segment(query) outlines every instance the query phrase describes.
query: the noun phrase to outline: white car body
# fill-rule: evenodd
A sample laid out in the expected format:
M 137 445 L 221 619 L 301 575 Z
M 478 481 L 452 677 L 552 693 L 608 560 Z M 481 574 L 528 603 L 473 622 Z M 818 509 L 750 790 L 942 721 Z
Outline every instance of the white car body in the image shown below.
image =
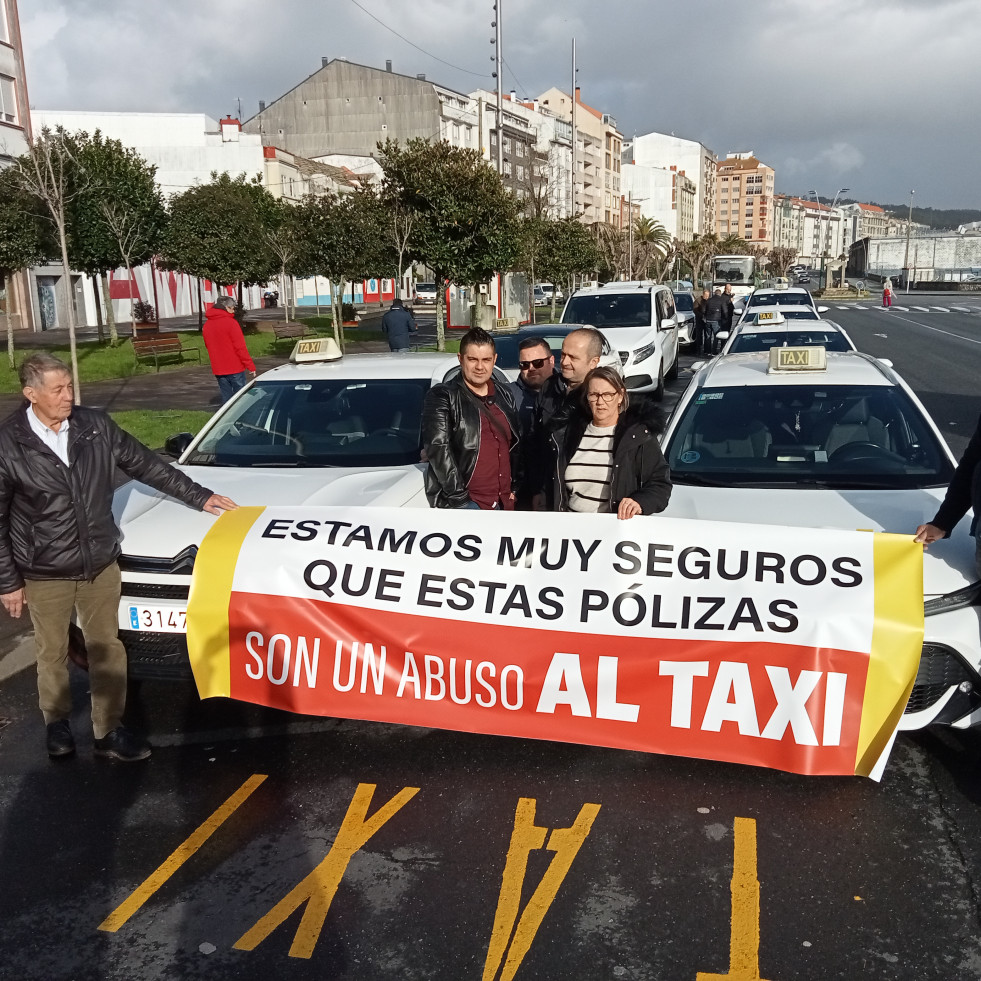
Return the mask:
M 746 486 L 719 470 L 720 486 L 708 486 L 705 477 L 712 470 L 695 471 L 688 479 L 677 454 L 688 452 L 680 440 L 690 438 L 684 435 L 686 411 L 702 393 L 718 398 L 718 390 L 751 395 L 754 386 L 819 386 L 832 395 L 838 386 L 875 386 L 901 388 L 934 437 L 951 470 L 957 464 L 941 435 L 915 395 L 891 368 L 862 353 L 827 353 L 827 371 L 769 374 L 766 353 L 738 354 L 718 358 L 697 372 L 675 409 L 661 443 L 672 467 L 673 491 L 665 515 L 704 521 L 743 521 L 764 524 L 786 524 L 797 519 L 811 527 L 881 531 L 912 534 L 917 526 L 932 519 L 946 492 L 946 483 L 912 489 L 886 489 Z M 938 722 L 964 728 L 981 722 L 981 618 L 979 574 L 975 565 L 975 541 L 961 526 L 950 539 L 935 543 L 924 554 L 924 599 L 927 604 L 923 653 L 915 686 L 899 727 L 914 730 Z M 774 439 L 787 438 L 778 431 Z
M 561 288 L 556 288 L 552 283 L 538 283 L 534 285 L 535 289 L 540 289 L 550 304 L 553 298 L 553 293 L 556 300 L 564 300 L 564 294 Z
M 435 305 L 437 302 L 437 287 L 435 283 L 424 283 L 420 282 L 415 284 L 414 291 L 414 296 L 415 302 Z
M 594 326 L 604 333 L 619 353 L 624 380 L 628 390 L 652 395 L 657 400 L 663 396 L 665 378 L 671 380 L 677 376 L 679 351 L 679 328 L 673 293 L 669 287 L 644 281 L 610 283 L 602 287 L 578 290 L 567 300 L 560 322 L 564 325 Z
M 425 465 L 420 460 L 419 421 L 409 421 L 402 464 L 374 466 L 288 465 L 270 459 L 269 465 L 193 465 L 195 450 L 228 425 L 227 421 L 269 384 L 291 386 L 298 391 L 317 382 L 397 382 L 404 379 L 419 385 L 413 396 L 421 403 L 422 392 L 460 369 L 456 355 L 368 354 L 347 356 L 341 360 L 284 365 L 264 373 L 220 409 L 184 451 L 175 466 L 193 480 L 241 505 L 353 505 L 404 507 L 429 507 L 424 488 Z M 171 677 L 188 673 L 183 623 L 194 553 L 217 518 L 194 510 L 138 482 L 130 482 L 117 489 L 112 509 L 122 533 L 122 595 L 119 612 L 120 636 L 128 651 L 135 677 Z M 349 426 L 326 439 L 353 444 L 359 436 L 371 438 L 370 433 L 353 433 Z M 258 425 L 247 429 L 257 437 L 282 435 L 271 424 L 265 435 Z M 280 444 L 292 439 L 299 450 L 300 428 Z M 329 433 L 325 407 L 323 425 Z

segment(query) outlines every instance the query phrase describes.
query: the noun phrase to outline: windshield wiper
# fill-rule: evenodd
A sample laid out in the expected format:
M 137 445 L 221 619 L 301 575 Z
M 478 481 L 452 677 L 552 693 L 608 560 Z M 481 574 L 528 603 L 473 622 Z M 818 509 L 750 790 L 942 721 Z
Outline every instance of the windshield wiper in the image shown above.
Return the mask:
M 699 486 L 716 486 L 721 487 L 730 485 L 730 482 L 724 479 L 716 479 L 707 477 L 701 474 L 685 472 L 671 471 L 671 481 L 676 484 L 689 484 Z

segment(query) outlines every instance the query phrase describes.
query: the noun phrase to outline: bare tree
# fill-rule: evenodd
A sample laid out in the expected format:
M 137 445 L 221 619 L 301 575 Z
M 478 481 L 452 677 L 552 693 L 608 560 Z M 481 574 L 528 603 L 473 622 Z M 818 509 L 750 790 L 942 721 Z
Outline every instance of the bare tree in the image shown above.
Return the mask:
M 45 126 L 39 136 L 28 141 L 28 151 L 13 164 L 21 188 L 42 202 L 54 227 L 61 257 L 63 277 L 68 298 L 66 305 L 70 346 L 70 357 L 76 405 L 81 403 L 81 397 L 78 370 L 75 311 L 72 299 L 71 280 L 66 231 L 68 204 L 84 190 L 85 176 L 76 165 L 76 156 L 70 135 L 60 126 L 53 132 Z

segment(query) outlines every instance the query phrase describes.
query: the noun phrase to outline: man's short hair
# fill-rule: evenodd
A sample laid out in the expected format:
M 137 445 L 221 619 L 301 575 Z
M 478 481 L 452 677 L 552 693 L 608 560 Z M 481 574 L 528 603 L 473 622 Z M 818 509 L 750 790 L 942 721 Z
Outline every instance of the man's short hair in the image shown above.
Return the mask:
M 602 335 L 595 327 L 589 326 L 584 326 L 570 332 L 567 336 L 569 338 L 577 338 L 587 342 L 586 356 L 589 361 L 594 358 L 599 359 L 602 355 Z
M 45 374 L 50 371 L 58 371 L 71 375 L 71 369 L 63 360 L 47 353 L 38 353 L 30 356 L 21 363 L 19 369 L 19 378 L 22 388 L 37 388 L 43 386 Z
M 492 349 L 496 351 L 496 345 L 493 336 L 489 333 L 481 328 L 477 327 L 472 327 L 461 338 L 459 350 L 460 354 L 464 354 L 471 346 L 480 346 L 489 345 Z
M 220 296 L 214 301 L 213 306 L 223 309 L 230 310 L 234 310 L 237 301 L 232 297 L 228 296 Z
M 518 347 L 519 356 L 523 351 L 538 347 L 543 347 L 551 356 L 551 348 L 545 338 L 538 336 L 527 336 L 520 341 Z

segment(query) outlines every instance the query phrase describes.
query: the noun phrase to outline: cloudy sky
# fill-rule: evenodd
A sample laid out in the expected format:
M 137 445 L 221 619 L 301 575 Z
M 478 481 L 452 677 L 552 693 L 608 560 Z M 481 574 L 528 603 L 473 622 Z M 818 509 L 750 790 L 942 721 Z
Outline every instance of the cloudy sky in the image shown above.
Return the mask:
M 978 173 L 981 139 L 976 107 L 981 84 L 981 23 L 978 0 L 535 0 L 502 0 L 506 88 L 533 97 L 555 84 L 569 89 L 572 37 L 576 38 L 582 100 L 615 116 L 625 137 L 656 130 L 699 140 L 719 154 L 750 149 L 776 170 L 778 191 L 804 195 L 815 188 L 823 200 L 848 186 L 850 198 L 905 203 L 913 187 L 917 206 L 981 208 Z M 323 55 L 380 67 L 390 58 L 397 72 L 426 75 L 462 92 L 492 86 L 492 0 L 165 0 L 19 0 L 31 103 L 37 108 L 148 111 L 204 111 L 215 117 L 235 112 L 239 98 L 246 118 L 319 68 Z

